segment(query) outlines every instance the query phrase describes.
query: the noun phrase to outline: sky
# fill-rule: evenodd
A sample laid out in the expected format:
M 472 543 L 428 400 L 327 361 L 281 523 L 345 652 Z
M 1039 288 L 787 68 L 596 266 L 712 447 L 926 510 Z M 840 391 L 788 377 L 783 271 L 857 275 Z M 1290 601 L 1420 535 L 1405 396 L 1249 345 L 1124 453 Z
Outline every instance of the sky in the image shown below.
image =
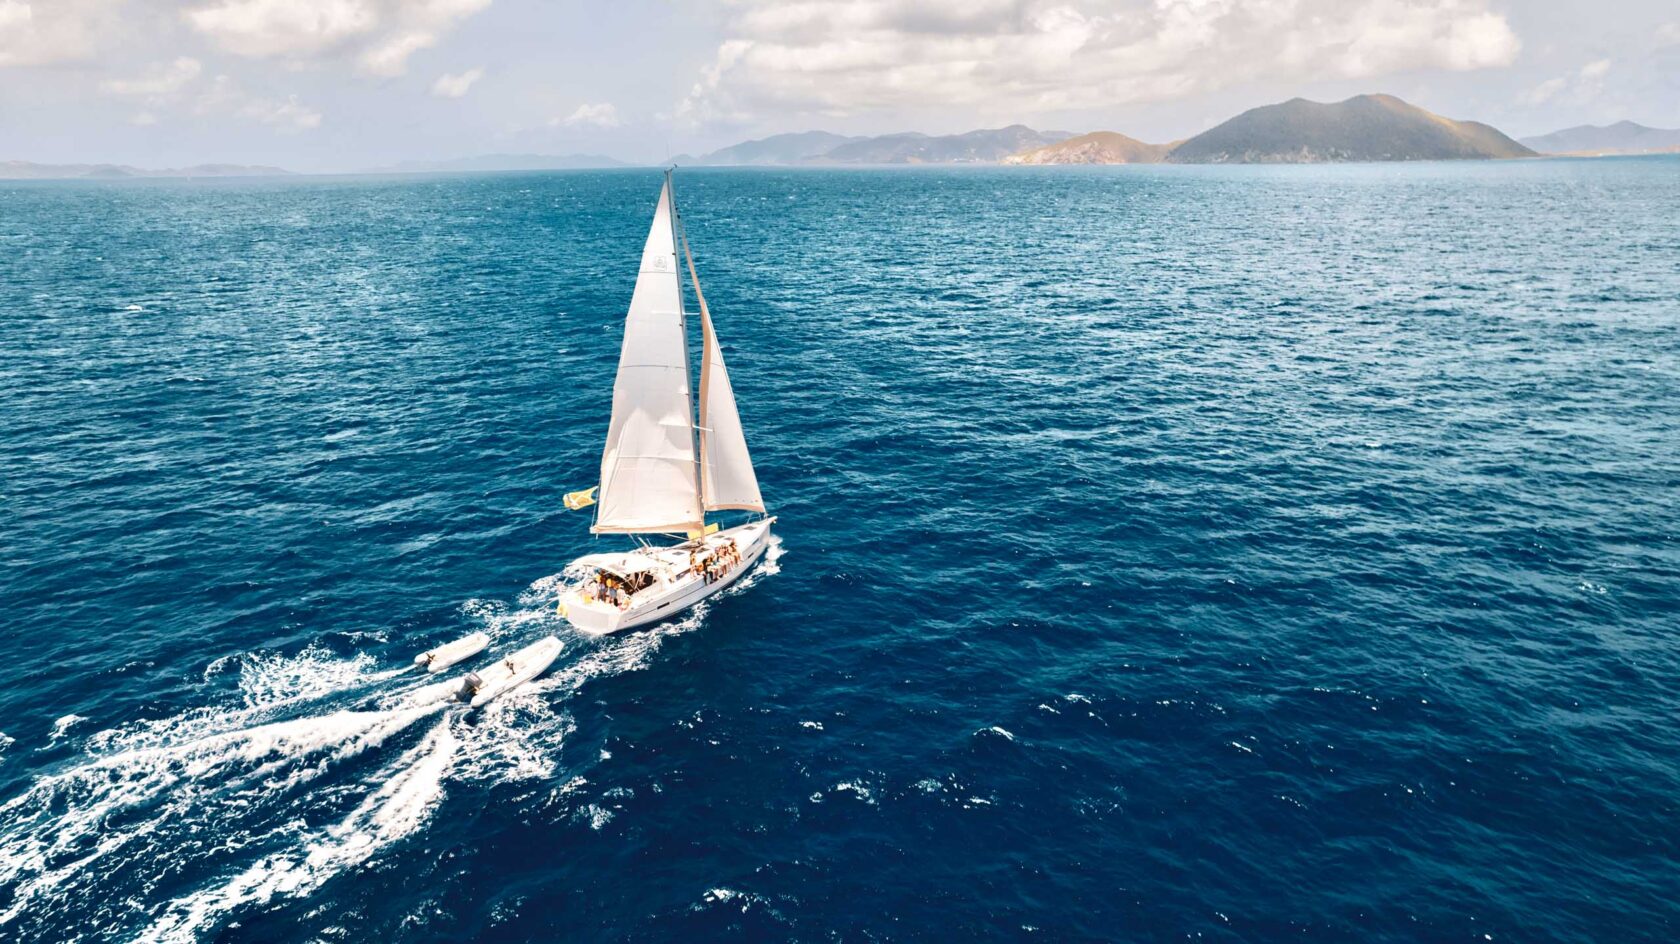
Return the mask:
M 1116 130 L 1153 143 L 1185 138 L 1248 108 L 1299 96 L 1328 102 L 1365 92 L 1388 92 L 1449 117 L 1485 121 L 1515 136 L 1628 119 L 1659 127 L 1680 127 L 1680 3 L 1666 0 L 910 0 L 609 0 L 0 0 L 0 160 L 124 163 L 153 168 L 228 161 L 327 173 L 494 153 L 597 153 L 645 163 L 787 131 L 948 133 L 1020 123 L 1047 130 Z

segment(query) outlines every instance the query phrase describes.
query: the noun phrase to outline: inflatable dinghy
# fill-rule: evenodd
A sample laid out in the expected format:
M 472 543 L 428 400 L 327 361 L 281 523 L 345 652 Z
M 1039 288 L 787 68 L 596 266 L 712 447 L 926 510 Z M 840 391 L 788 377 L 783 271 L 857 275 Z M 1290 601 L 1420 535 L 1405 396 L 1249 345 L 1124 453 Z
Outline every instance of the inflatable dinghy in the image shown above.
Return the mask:
M 415 657 L 414 664 L 425 667 L 429 673 L 436 673 L 475 655 L 484 650 L 489 644 L 489 636 L 483 632 L 476 632 L 458 640 L 422 653 Z
M 466 673 L 454 697 L 459 701 L 466 702 L 473 708 L 479 708 L 536 677 L 546 670 L 558 656 L 564 646 L 556 636 L 548 636 L 499 660 L 481 671 Z

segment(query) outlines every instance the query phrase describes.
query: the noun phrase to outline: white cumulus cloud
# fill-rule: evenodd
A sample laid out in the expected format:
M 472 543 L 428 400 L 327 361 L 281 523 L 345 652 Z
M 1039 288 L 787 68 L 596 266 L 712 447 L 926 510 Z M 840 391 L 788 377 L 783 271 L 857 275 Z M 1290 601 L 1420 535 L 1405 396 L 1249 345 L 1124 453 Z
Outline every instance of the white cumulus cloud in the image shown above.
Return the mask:
M 441 75 L 432 85 L 432 94 L 439 97 L 458 99 L 464 96 L 473 85 L 484 75 L 483 68 L 472 68 L 461 73 Z
M 607 128 L 620 126 L 621 122 L 616 107 L 611 103 L 581 104 L 569 115 L 562 119 L 558 119 L 555 123 L 569 126 L 588 125 Z
M 1415 69 L 1467 70 L 1511 64 L 1520 45 L 1507 20 L 1482 0 L 911 0 L 738 0 L 723 41 L 676 113 L 691 122 L 745 117 L 768 111 L 839 116 L 880 108 L 925 105 L 1049 111 L 1177 99 L 1255 79 L 1305 80 L 1366 78 Z
M 0 0 L 0 67 L 45 65 L 88 58 L 93 55 L 104 37 L 104 30 L 115 18 L 121 0 Z
M 413 53 L 434 46 L 458 22 L 486 8 L 491 0 L 215 0 L 183 11 L 185 22 L 224 51 L 245 57 L 305 60 L 348 53 L 354 56 L 361 71 L 385 77 L 403 74 Z

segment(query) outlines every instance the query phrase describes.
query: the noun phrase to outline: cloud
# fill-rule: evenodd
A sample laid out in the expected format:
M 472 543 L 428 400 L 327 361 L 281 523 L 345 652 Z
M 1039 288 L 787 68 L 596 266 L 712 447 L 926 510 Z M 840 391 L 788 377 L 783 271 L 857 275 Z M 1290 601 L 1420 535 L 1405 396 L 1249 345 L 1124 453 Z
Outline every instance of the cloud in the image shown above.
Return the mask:
M 223 51 L 251 58 L 281 58 L 299 61 L 353 54 L 361 71 L 382 77 L 404 74 L 411 54 L 436 45 L 456 23 L 486 8 L 492 0 L 215 0 L 209 4 L 188 9 L 182 14 L 188 24 Z
M 114 79 L 101 83 L 101 90 L 114 95 L 141 97 L 151 100 L 161 100 L 173 97 L 200 74 L 202 66 L 198 60 L 188 57 L 180 57 L 170 63 L 155 65 L 142 76 L 130 79 Z
M 299 131 L 318 127 L 323 119 L 320 112 L 299 102 L 297 95 L 290 95 L 284 100 L 251 99 L 241 110 L 241 114 L 267 125 L 290 131 Z
M 319 111 L 300 102 L 296 95 L 288 95 L 283 100 L 254 95 L 245 92 L 229 75 L 218 75 L 196 102 L 195 110 L 201 115 L 226 114 L 253 121 L 287 132 L 298 132 L 316 128 L 321 124 L 323 116 Z
M 464 96 L 473 85 L 483 76 L 484 71 L 481 67 L 470 69 L 462 73 L 441 75 L 432 85 L 432 94 L 439 97 L 458 99 Z
M 262 58 L 277 56 L 309 56 L 327 51 L 349 39 L 369 33 L 379 25 L 379 11 L 375 4 L 361 0 L 220 0 L 214 4 L 184 11 L 183 15 L 191 27 L 210 38 L 222 50 L 243 56 Z
M 1538 105 L 1549 101 L 1569 85 L 1569 77 L 1556 77 L 1544 81 L 1535 86 L 1524 98 L 1530 105 Z
M 1523 97 L 1529 105 L 1542 105 L 1567 94 L 1568 100 L 1576 104 L 1584 104 L 1597 97 L 1602 90 L 1604 77 L 1609 73 L 1613 64 L 1611 59 L 1606 58 L 1593 61 L 1568 74 L 1548 79 L 1538 84 Z
M 581 104 L 569 115 L 562 119 L 557 119 L 550 124 L 561 124 L 567 126 L 589 125 L 605 128 L 617 127 L 622 123 L 615 106 L 609 103 Z
M 1503 16 L 1486 8 L 1488 0 L 1016 0 L 794 0 L 739 0 L 725 38 L 676 112 L 691 123 L 742 118 L 766 111 L 841 116 L 877 109 L 925 105 L 988 109 L 996 112 L 1049 111 L 1168 101 L 1257 79 L 1296 81 L 1367 78 L 1416 69 L 1466 70 L 1511 64 L 1521 44 Z
M 1587 64 L 1581 68 L 1579 74 L 1582 79 L 1593 79 L 1602 78 L 1609 70 L 1612 64 L 1611 59 L 1602 59 Z
M 33 9 L 31 4 L 14 0 L 4 0 L 0 5 L 0 30 L 7 30 L 20 28 L 31 24 L 33 20 Z
M 90 58 L 104 37 L 100 27 L 112 21 L 121 0 L 0 0 L 0 67 L 44 65 Z
M 195 96 L 194 111 L 202 115 L 213 114 L 231 115 L 287 131 L 301 131 L 318 127 L 322 119 L 320 112 L 300 102 L 295 95 L 274 99 L 248 94 L 228 75 L 218 75 Z M 155 65 L 137 78 L 107 80 L 100 85 L 109 94 L 140 99 L 155 107 L 179 100 L 185 91 L 194 86 L 202 70 L 202 64 L 196 59 L 181 57 L 169 63 Z M 137 113 L 130 120 L 134 125 L 147 126 L 159 123 L 158 113 L 148 108 Z

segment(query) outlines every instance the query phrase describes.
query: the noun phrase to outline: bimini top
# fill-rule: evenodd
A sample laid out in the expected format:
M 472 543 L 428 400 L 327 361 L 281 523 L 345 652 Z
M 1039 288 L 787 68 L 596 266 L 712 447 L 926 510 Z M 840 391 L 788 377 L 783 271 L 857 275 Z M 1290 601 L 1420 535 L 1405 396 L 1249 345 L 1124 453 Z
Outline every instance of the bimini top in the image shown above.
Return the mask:
M 645 555 L 630 553 L 608 553 L 605 554 L 588 555 L 578 559 L 575 563 L 609 572 L 617 576 L 625 577 L 638 573 L 656 572 L 662 568 L 661 564 Z

